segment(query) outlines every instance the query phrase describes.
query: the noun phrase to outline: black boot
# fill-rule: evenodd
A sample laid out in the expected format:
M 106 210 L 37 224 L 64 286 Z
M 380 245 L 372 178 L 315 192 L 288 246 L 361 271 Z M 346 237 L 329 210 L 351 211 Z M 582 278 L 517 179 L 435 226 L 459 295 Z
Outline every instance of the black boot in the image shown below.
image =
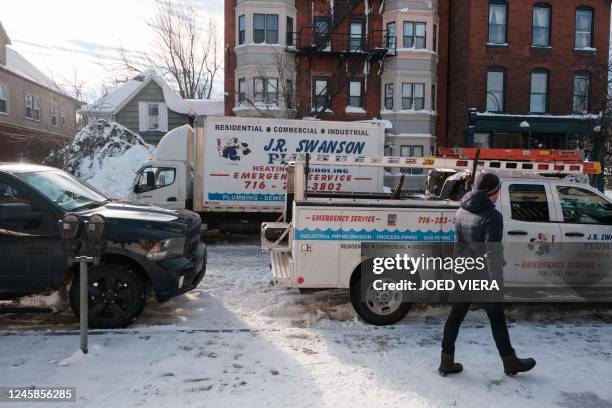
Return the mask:
M 513 376 L 520 372 L 525 372 L 530 370 L 536 365 L 536 361 L 532 358 L 522 359 L 518 358 L 515 353 L 509 355 L 501 356 L 503 363 L 505 373 L 510 376 Z
M 454 362 L 454 354 L 450 354 L 442 352 L 441 355 L 441 362 L 439 368 L 439 373 L 443 376 L 450 374 L 454 374 L 459 373 L 464 370 L 462 364 Z

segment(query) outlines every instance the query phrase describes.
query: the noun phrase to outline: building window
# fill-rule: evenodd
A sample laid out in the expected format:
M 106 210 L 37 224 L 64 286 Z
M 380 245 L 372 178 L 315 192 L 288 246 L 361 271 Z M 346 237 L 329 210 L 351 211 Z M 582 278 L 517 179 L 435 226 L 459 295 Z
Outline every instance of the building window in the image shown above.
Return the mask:
M 432 39 L 433 41 L 433 51 L 437 52 L 437 25 L 434 24 L 433 27 Z
M 26 114 L 26 118 L 39 121 L 40 119 L 40 99 L 31 95 L 27 94 L 25 98 Z
M 431 108 L 430 110 L 434 112 L 437 110 L 436 107 L 436 87 L 437 86 L 433 85 L 431 87 Z
M 0 113 L 4 113 L 4 114 L 8 113 L 8 87 L 5 85 L 0 83 Z
M 537 69 L 531 73 L 531 85 L 530 108 L 530 113 L 546 113 L 548 108 L 548 80 L 549 75 L 547 70 L 541 69 Z
M 491 0 L 489 4 L 489 21 L 488 44 L 506 45 L 507 41 L 507 15 L 508 7 L 507 2 L 500 0 Z
M 278 79 L 276 78 L 268 78 L 266 81 L 266 100 L 268 104 L 277 104 L 278 102 Z
M 266 15 L 266 43 L 273 44 L 278 44 L 278 15 L 274 14 Z
M 394 51 L 396 48 L 396 27 L 395 22 L 389 22 L 386 26 L 387 30 L 386 31 L 386 46 L 388 50 L 390 50 Z
M 580 7 L 576 9 L 576 23 L 575 44 L 575 48 L 578 49 L 592 48 L 593 20 L 593 9 L 586 7 Z
M 52 99 L 51 104 L 51 125 L 54 126 L 58 126 L 59 120 L 59 104 L 57 101 Z
M 238 81 L 238 100 L 239 104 L 242 104 L 246 99 L 246 82 L 244 78 L 240 78 Z
M 486 110 L 489 112 L 504 112 L 504 99 L 505 77 L 505 69 L 496 67 L 494 68 L 490 68 L 487 72 L 487 95 Z
M 149 103 L 148 106 L 148 130 L 157 130 L 160 128 L 159 123 L 160 125 L 159 116 L 159 104 L 155 103 Z
M 405 21 L 403 24 L 403 48 L 409 48 L 422 49 L 426 48 L 426 23 L 420 22 L 415 22 Z
M 64 126 L 66 125 L 66 121 L 65 112 L 64 106 L 60 105 L 60 115 L 61 125 Z
M 265 97 L 265 89 L 264 85 L 265 83 L 265 79 L 260 77 L 257 77 L 253 79 L 254 83 L 253 92 L 254 100 L 257 101 L 264 101 Z
M 245 43 L 245 34 L 246 30 L 245 23 L 245 15 L 240 15 L 239 18 L 239 27 L 238 44 L 241 45 Z
M 362 51 L 364 48 L 364 34 L 365 24 L 363 20 L 357 21 L 351 21 L 350 26 L 350 40 L 349 51 Z
M 253 35 L 254 43 L 265 43 L 265 20 L 266 16 L 263 14 L 253 14 Z
M 328 51 L 330 48 L 330 42 L 329 23 L 327 18 L 323 17 L 314 17 L 314 36 L 315 36 L 314 40 L 317 47 L 321 50 Z
M 393 83 L 387 83 L 389 84 L 385 84 L 384 103 L 385 109 L 390 110 L 394 109 L 393 108 Z
M 536 4 L 533 9 L 532 32 L 532 45 L 536 47 L 550 47 L 551 6 L 547 4 Z
M 349 84 L 349 107 L 362 108 L 363 106 L 363 80 L 351 80 Z
M 400 157 L 423 157 L 424 149 L 422 145 L 401 145 L 400 148 Z M 419 175 L 423 174 L 423 169 L 413 168 L 414 169 L 406 168 L 402 168 L 401 171 L 402 173 L 407 174 Z
M 590 90 L 591 74 L 588 72 L 581 71 L 583 72 L 578 72 L 574 75 L 573 94 L 573 112 L 577 114 L 584 114 L 588 112 L 590 108 Z
M 293 30 L 294 30 L 293 23 L 293 18 L 291 17 L 287 17 L 286 20 L 287 29 L 286 38 L 286 44 L 289 46 L 293 46 L 294 42 L 293 37 L 294 37 Z
M 421 83 L 402 83 L 402 110 L 424 110 L 425 92 L 425 85 Z
M 329 85 L 330 81 L 329 78 L 313 78 L 313 108 L 320 109 L 327 108 L 329 97 Z

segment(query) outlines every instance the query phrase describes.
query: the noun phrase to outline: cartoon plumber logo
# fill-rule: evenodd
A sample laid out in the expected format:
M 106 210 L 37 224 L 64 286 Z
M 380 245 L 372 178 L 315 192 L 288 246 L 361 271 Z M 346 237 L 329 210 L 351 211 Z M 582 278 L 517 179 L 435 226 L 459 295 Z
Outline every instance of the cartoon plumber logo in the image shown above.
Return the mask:
M 537 237 L 530 239 L 527 246 L 529 250 L 533 251 L 536 256 L 543 256 L 551 253 L 555 249 L 556 243 L 556 239 L 555 235 L 550 236 L 549 234 L 543 233 L 538 233 Z
M 221 139 L 216 139 L 217 145 L 217 149 L 219 153 L 220 157 L 234 161 L 239 161 L 243 155 L 245 156 L 251 153 L 247 143 L 241 143 L 237 137 L 229 137 L 223 145 Z

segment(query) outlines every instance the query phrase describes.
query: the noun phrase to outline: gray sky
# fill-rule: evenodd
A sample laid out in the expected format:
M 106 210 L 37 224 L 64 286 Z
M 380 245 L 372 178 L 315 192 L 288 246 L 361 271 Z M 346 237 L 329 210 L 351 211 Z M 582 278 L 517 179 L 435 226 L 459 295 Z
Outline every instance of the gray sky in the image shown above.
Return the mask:
M 75 70 L 80 79 L 85 81 L 90 97 L 96 95 L 103 83 L 108 83 L 113 76 L 108 68 L 117 62 L 118 48 L 122 46 L 129 51 L 150 49 L 153 42 L 152 33 L 146 23 L 154 14 L 157 8 L 156 0 L 2 0 L 2 8 L 0 19 L 12 42 L 12 47 L 43 71 L 60 83 L 73 77 Z M 215 18 L 222 45 L 223 21 L 223 0 L 192 0 L 198 6 L 201 13 L 199 17 L 202 23 L 209 17 Z M 217 78 L 218 85 L 215 93 L 220 96 L 222 92 L 222 72 Z M 179 4 L 184 0 L 173 0 Z

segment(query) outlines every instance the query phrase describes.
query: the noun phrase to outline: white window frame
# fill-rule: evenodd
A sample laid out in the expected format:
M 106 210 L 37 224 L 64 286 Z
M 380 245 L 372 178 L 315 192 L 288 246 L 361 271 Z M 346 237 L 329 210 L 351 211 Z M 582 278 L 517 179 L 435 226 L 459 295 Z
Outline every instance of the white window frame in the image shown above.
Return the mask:
M 148 102 L 147 105 L 147 130 L 150 131 L 160 131 L 161 127 L 160 108 L 160 104 L 156 102 Z M 150 112 L 150 108 L 154 106 L 158 107 L 157 108 L 157 126 L 152 128 L 151 123 L 151 119 L 153 115 Z
M 50 123 L 52 127 L 58 127 L 60 122 L 59 103 L 56 99 L 52 98 L 51 101 L 50 119 Z
M 393 110 L 394 108 L 394 84 L 395 83 L 391 82 L 389 83 L 385 83 L 384 87 L 383 104 L 385 110 Z M 390 106 L 387 102 L 391 101 Z
M 349 81 L 349 101 L 348 106 L 356 108 L 363 108 L 364 102 L 364 80 L 354 79 Z M 353 87 L 354 83 L 358 85 L 358 94 L 353 94 Z M 359 98 L 359 101 L 358 105 L 353 105 L 351 101 L 352 98 Z
M 0 111 L 0 115 L 8 115 L 9 113 L 9 89 L 7 84 L 3 83 L 0 82 L 0 86 L 3 90 L 3 91 L 5 98 L 6 99 L 1 99 L 5 101 L 5 103 L 6 111 Z
M 25 98 L 25 104 L 26 110 L 25 117 L 26 119 L 40 122 L 40 111 L 41 113 L 40 104 L 40 98 L 28 93 L 26 93 Z M 32 113 L 32 116 L 28 116 L 27 112 L 29 107 L 30 108 Z M 34 117 L 34 112 L 38 112 L 37 118 Z M 31 103 L 30 105 L 27 98 L 31 98 Z M 36 107 L 37 104 L 37 109 Z
M 66 121 L 65 110 L 64 106 L 60 104 L 60 109 L 59 107 L 60 113 L 60 122 L 62 127 L 66 126 Z

